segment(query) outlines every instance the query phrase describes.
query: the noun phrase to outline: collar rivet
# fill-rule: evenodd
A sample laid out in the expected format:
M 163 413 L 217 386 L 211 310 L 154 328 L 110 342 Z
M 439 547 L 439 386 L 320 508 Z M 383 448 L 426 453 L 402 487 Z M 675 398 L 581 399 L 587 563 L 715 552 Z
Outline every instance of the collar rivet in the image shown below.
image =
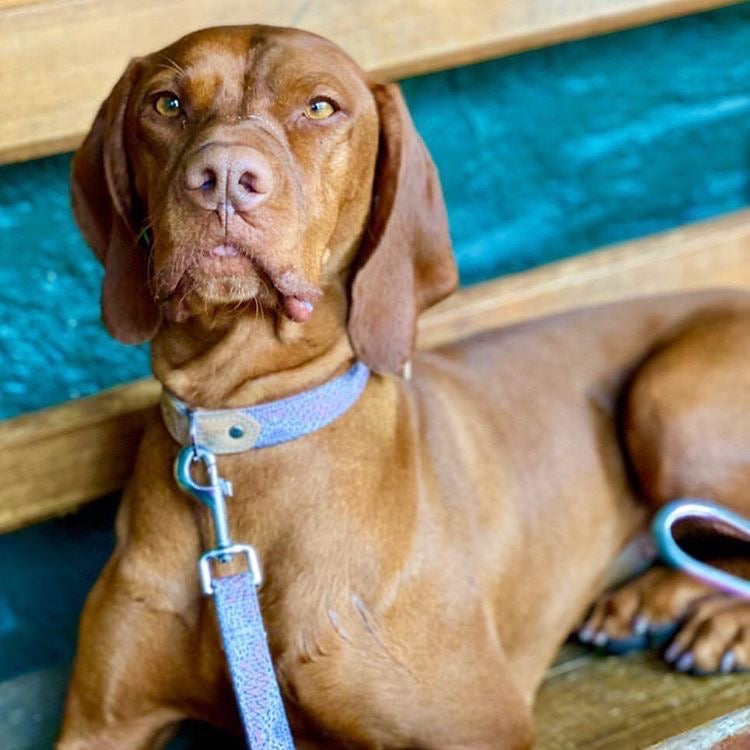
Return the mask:
M 245 434 L 245 430 L 242 426 L 238 425 L 234 425 L 228 431 L 231 438 L 237 439 L 241 439 Z

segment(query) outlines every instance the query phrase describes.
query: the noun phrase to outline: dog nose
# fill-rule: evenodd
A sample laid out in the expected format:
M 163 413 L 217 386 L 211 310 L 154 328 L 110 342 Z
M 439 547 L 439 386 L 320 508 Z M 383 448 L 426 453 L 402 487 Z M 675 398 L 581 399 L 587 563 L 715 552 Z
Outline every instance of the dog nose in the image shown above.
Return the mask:
M 249 146 L 214 144 L 208 144 L 199 149 L 190 162 L 185 173 L 186 192 L 193 203 L 204 209 L 218 211 L 222 214 L 234 212 L 247 212 L 256 208 L 267 199 L 273 188 L 273 174 L 268 162 L 261 152 Z

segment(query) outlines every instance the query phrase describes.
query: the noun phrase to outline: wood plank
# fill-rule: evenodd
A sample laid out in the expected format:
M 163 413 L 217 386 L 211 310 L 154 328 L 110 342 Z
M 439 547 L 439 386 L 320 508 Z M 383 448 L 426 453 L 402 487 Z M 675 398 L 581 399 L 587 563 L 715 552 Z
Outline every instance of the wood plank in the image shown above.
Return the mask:
M 98 394 L 0 423 L 0 475 L 4 480 L 0 511 L 0 531 L 16 528 L 38 520 L 70 511 L 82 503 L 120 489 L 131 470 L 134 456 L 147 417 L 157 400 L 161 386 L 152 379 L 144 379 Z
M 620 657 L 588 657 L 578 660 L 573 668 L 557 672 L 552 668 L 538 695 L 534 712 L 537 731 L 536 750 L 640 750 L 735 710 L 745 708 L 750 690 L 750 674 L 697 678 L 676 673 L 656 654 L 649 652 Z M 707 741 L 708 733 L 693 736 L 697 744 L 664 744 L 658 750 L 707 750 L 715 746 Z
M 456 340 L 482 330 L 557 311 L 639 295 L 720 286 L 750 288 L 750 209 L 613 247 L 465 289 L 426 313 L 420 322 L 419 347 L 426 348 Z M 4 477 L 0 508 L 0 531 L 19 527 L 50 516 L 70 511 L 83 502 L 118 489 L 129 472 L 135 447 L 147 414 L 158 398 L 159 386 L 148 378 L 89 398 L 0 423 L 0 476 Z
M 419 346 L 428 348 L 502 325 L 583 305 L 591 305 L 634 296 L 720 286 L 750 288 L 750 210 L 743 210 L 719 218 L 684 226 L 667 232 L 627 242 L 464 289 L 427 312 L 420 321 Z
M 255 22 L 297 26 L 329 36 L 349 51 L 363 66 L 383 78 L 393 79 L 482 60 L 554 43 L 607 32 L 736 3 L 725 0 L 575 0 L 414 0 L 408 4 L 398 0 L 339 0 L 335 3 L 285 0 L 160 0 L 0 0 L 0 26 L 3 30 L 3 43 L 0 47 L 0 163 L 36 157 L 77 147 L 99 104 L 111 88 L 129 58 L 158 49 L 186 32 L 206 26 Z
M 750 708 L 743 708 L 689 731 L 652 746 L 646 750 L 747 750 L 750 746 Z
M 748 750 L 746 731 L 750 728 L 750 708 L 741 708 L 695 729 L 655 744 L 673 726 L 690 726 L 701 719 L 695 716 L 714 716 L 736 704 L 750 688 L 750 677 L 737 676 L 703 679 L 667 673 L 661 661 L 650 655 L 603 659 L 588 654 L 577 661 L 575 672 L 569 670 L 563 679 L 554 666 L 549 672 L 538 699 L 535 714 L 539 738 L 536 750 L 633 750 L 647 747 L 651 750 Z M 21 675 L 0 683 L 0 730 L 4 750 L 50 747 L 58 729 L 69 669 L 64 665 Z M 193 725 L 182 727 L 179 738 L 169 743 L 168 750 L 211 747 L 220 750 L 235 748 L 236 743 Z

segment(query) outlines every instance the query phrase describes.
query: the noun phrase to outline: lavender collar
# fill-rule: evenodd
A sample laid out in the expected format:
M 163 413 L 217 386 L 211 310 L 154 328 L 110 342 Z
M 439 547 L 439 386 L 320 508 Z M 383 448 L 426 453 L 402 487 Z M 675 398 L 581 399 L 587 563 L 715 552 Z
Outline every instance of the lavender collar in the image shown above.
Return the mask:
M 165 425 L 174 439 L 182 445 L 199 444 L 215 454 L 239 453 L 254 448 L 266 447 L 293 440 L 321 429 L 335 420 L 351 408 L 363 392 L 370 374 L 366 364 L 357 361 L 349 371 L 319 386 L 290 397 L 245 408 L 210 410 L 190 407 L 169 392 L 162 391 L 161 410 Z

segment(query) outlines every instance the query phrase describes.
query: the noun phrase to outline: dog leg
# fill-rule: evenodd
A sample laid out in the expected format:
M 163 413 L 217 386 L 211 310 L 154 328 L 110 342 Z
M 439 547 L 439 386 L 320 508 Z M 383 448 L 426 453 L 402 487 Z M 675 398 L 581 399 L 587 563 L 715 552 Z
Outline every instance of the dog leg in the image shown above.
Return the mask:
M 646 497 L 657 507 L 677 497 L 707 498 L 726 505 L 743 514 L 750 515 L 750 371 L 746 354 L 750 346 L 750 316 L 731 311 L 713 313 L 693 322 L 647 360 L 634 379 L 625 402 L 624 433 L 633 468 Z M 614 592 L 604 595 L 596 604 L 579 634 L 582 640 L 619 652 L 650 645 L 659 645 L 675 637 L 663 654 L 679 670 L 701 673 L 750 669 L 750 604 L 718 592 L 678 571 L 656 568 Z M 746 553 L 740 551 L 735 559 L 726 559 L 727 544 L 721 544 L 708 559 L 711 563 L 746 578 L 750 565 Z M 715 559 L 717 551 L 725 559 Z
M 178 613 L 168 609 L 169 593 L 134 571 L 124 572 L 128 566 L 116 557 L 109 562 L 87 601 L 82 617 L 79 636 L 79 646 L 68 694 L 58 750 L 151 750 L 162 746 L 168 739 L 176 723 L 188 714 L 200 719 L 200 689 L 213 690 L 212 699 L 216 696 L 216 685 L 206 687 L 202 675 L 196 628 L 190 628 Z

